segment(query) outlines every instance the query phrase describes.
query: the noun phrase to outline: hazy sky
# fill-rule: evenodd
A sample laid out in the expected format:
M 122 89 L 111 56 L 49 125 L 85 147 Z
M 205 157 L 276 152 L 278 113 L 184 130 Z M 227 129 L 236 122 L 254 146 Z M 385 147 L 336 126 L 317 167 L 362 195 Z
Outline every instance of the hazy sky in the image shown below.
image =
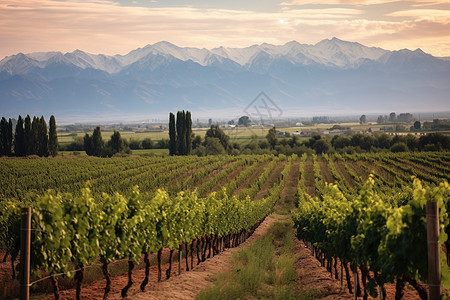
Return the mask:
M 450 1 L 444 1 L 330 0 L 323 1 L 317 0 L 222 0 L 187 1 L 183 0 L 122 0 L 118 1 L 98 0 L 1 0 L 0 5 L 0 58 L 20 52 L 56 51 L 69 52 L 79 49 L 90 53 L 125 54 L 134 49 L 163 40 L 182 46 L 213 48 L 218 46 L 243 47 L 261 43 L 283 44 L 294 39 L 301 43 L 314 44 L 321 40 L 334 37 L 391 50 L 406 48 L 413 50 L 419 48 L 436 56 L 450 56 Z

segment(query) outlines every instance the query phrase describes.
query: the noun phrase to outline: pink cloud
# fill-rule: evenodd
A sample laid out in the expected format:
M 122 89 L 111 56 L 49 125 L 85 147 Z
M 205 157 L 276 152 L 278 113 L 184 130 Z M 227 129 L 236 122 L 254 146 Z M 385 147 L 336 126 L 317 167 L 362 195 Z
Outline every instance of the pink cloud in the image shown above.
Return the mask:
M 136 48 L 162 40 L 166 40 L 181 46 L 187 46 L 213 48 L 218 46 L 241 47 L 263 42 L 279 44 L 294 40 L 304 43 L 315 43 L 320 40 L 334 36 L 351 41 L 357 41 L 370 46 L 378 46 L 390 49 L 408 48 L 414 49 L 419 47 L 432 54 L 450 56 L 448 41 L 450 29 L 445 9 L 431 8 L 424 11 L 424 7 L 393 12 L 384 19 L 367 18 L 362 5 L 312 8 L 284 5 L 277 11 L 270 12 L 240 11 L 221 9 L 200 9 L 193 7 L 167 7 L 159 8 L 137 7 L 126 7 L 112 1 L 91 1 L 9 0 L 0 4 L 0 57 L 21 52 L 49 51 L 53 50 L 65 52 L 80 49 L 91 53 L 124 54 Z M 420 34 L 410 34 L 414 27 Z M 294 0 L 285 4 L 295 4 Z M 423 17 L 429 13 L 428 19 Z

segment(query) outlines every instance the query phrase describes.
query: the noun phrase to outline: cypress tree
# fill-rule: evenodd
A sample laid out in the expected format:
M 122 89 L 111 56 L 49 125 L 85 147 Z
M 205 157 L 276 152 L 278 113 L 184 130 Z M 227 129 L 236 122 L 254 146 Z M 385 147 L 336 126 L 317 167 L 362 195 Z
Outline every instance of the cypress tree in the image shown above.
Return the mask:
M 57 138 L 56 123 L 55 118 L 53 115 L 50 117 L 49 124 L 49 132 L 48 149 L 48 154 L 54 157 L 57 155 L 58 148 L 57 150 L 58 145 Z
M 185 119 L 186 129 L 186 134 L 185 132 L 186 140 L 186 154 L 189 155 L 192 149 L 192 126 L 191 113 L 188 111 L 186 111 Z
M 31 129 L 32 135 L 32 139 L 31 146 L 32 152 L 29 154 L 39 154 L 40 145 L 39 134 L 40 123 L 39 118 L 38 119 L 35 115 L 33 118 Z
M 24 127 L 24 122 L 21 116 L 19 115 L 15 130 L 15 138 L 14 149 L 15 155 L 20 157 L 26 155 L 26 145 Z
M 90 155 L 94 155 L 94 148 L 92 138 L 87 132 L 84 137 L 84 149 L 87 155 L 92 156 Z
M 27 115 L 25 119 L 24 127 L 25 145 L 26 148 L 25 155 L 29 155 L 33 154 L 34 143 L 33 134 L 31 126 L 31 119 L 29 115 Z
M 102 156 L 103 153 L 104 143 L 102 139 L 101 132 L 101 130 L 99 126 L 97 126 L 94 130 L 93 132 L 92 139 L 94 155 L 97 156 Z
M 177 134 L 179 145 L 180 155 L 187 155 L 186 135 L 186 128 L 187 130 L 186 121 L 186 114 L 184 110 L 180 112 L 180 132 L 177 132 Z M 178 118 L 177 121 L 178 123 Z
M 169 154 L 173 156 L 174 155 L 176 155 L 177 144 L 176 137 L 175 116 L 173 113 L 172 113 L 170 113 L 169 116 Z
M 11 156 L 12 154 L 13 136 L 13 132 L 12 127 L 13 129 L 12 120 L 13 119 L 9 119 L 7 127 L 6 144 L 6 155 Z
M 38 135 L 39 143 L 39 153 L 38 151 L 39 156 L 43 156 L 47 157 L 48 155 L 48 136 L 47 125 L 43 116 L 42 115 L 39 121 L 39 137 Z
M 124 152 L 125 148 L 125 144 L 123 139 L 122 139 L 119 131 L 114 130 L 114 132 L 109 142 L 109 145 L 114 153 L 120 153 Z
M 7 122 L 5 118 L 3 117 L 0 122 L 0 156 L 2 156 L 6 155 L 6 136 Z
M 185 137 L 183 128 L 184 126 L 184 121 L 183 112 L 179 111 L 177 112 L 176 123 L 176 128 L 177 140 L 176 138 L 177 154 L 180 155 L 184 155 L 184 149 Z

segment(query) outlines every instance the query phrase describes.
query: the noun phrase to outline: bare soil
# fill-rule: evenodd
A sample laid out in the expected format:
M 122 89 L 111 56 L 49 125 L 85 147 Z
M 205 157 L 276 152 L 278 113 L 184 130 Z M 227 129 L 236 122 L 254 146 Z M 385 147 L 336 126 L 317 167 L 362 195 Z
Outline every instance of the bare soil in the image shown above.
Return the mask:
M 305 172 L 300 175 L 302 176 L 306 176 L 306 186 L 307 192 L 310 196 L 314 196 L 315 190 L 314 172 L 313 161 L 311 160 L 307 160 L 305 164 Z
M 347 186 L 352 189 L 353 187 L 354 189 L 354 182 L 353 180 L 345 169 L 345 168 L 342 164 L 342 162 L 335 161 L 335 165 L 336 169 L 340 175 L 344 178 L 347 183 Z
M 345 276 L 343 286 L 341 290 L 340 280 L 334 279 L 334 272 L 332 279 L 330 274 L 325 268 L 321 266 L 319 261 L 315 257 L 311 255 L 311 251 L 306 247 L 304 243 L 298 240 L 295 240 L 295 245 L 293 249 L 298 255 L 299 257 L 295 263 L 294 266 L 297 270 L 299 276 L 297 280 L 297 287 L 300 292 L 304 293 L 309 290 L 318 291 L 318 295 L 315 299 L 339 300 L 348 299 L 355 299 L 355 295 L 348 292 Z M 411 286 L 407 285 L 404 290 L 403 300 L 407 300 L 420 299 L 416 291 Z M 385 284 L 387 294 L 386 299 L 395 299 L 395 284 Z M 378 298 L 373 298 L 369 296 L 368 299 L 380 299 Z M 351 282 L 354 283 L 352 274 L 351 277 Z M 364 297 L 358 297 L 357 299 L 361 300 Z M 338 264 L 338 270 L 340 270 L 340 266 Z
M 325 182 L 330 183 L 334 183 L 334 181 L 333 177 L 329 171 L 326 160 L 325 162 L 322 157 L 319 157 L 318 160 L 319 164 L 323 177 L 325 181 Z

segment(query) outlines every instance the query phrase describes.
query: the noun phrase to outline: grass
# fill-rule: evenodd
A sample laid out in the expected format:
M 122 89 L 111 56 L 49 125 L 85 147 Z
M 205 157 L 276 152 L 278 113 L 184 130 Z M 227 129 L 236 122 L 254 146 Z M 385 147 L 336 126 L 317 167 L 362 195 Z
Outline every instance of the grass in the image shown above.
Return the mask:
M 293 266 L 297 258 L 292 251 L 294 243 L 294 237 L 289 220 L 279 220 L 272 225 L 268 233 L 244 249 L 232 255 L 233 265 L 232 271 L 225 272 L 218 275 L 217 280 L 214 286 L 201 292 L 197 299 L 201 300 L 206 299 L 296 299 L 302 300 L 313 299 L 320 293 L 314 290 L 310 290 L 300 293 L 296 288 L 297 271 Z
M 135 155 L 148 155 L 161 156 L 165 156 L 169 155 L 169 149 L 138 149 L 136 150 L 132 150 L 132 154 Z

